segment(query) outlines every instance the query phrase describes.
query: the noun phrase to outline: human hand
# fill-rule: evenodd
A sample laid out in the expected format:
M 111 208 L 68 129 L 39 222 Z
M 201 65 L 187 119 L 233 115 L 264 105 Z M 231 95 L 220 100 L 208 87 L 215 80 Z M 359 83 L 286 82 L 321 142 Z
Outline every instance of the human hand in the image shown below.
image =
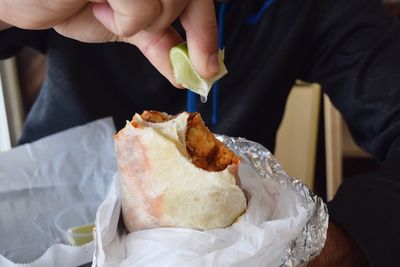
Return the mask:
M 217 39 L 217 25 L 213 0 L 136 0 L 132 1 L 122 0 L 98 0 L 100 3 L 95 6 L 93 10 L 96 17 L 112 32 L 121 37 L 123 41 L 136 45 L 161 73 L 174 83 L 173 75 L 169 60 L 169 50 L 174 46 L 180 43 L 182 39 L 170 25 L 178 16 L 182 25 L 185 30 L 189 52 L 190 59 L 197 71 L 205 78 L 209 78 L 217 74 L 219 70 Z
M 352 239 L 344 231 L 334 224 L 335 223 L 330 222 L 328 227 L 327 238 L 324 247 L 319 256 L 318 256 L 307 265 L 307 267 L 335 267 L 339 266 L 344 267 L 359 267 L 368 266 L 365 256 L 360 249 Z
M 0 0 L 0 19 L 5 28 L 12 25 L 24 29 L 36 30 L 43 29 L 53 28 L 61 30 L 61 34 L 65 36 L 86 42 L 104 42 L 117 39 L 114 34 L 108 31 L 93 15 L 91 9 L 93 4 L 85 0 L 54 0 L 50 1 L 42 0 Z
M 11 27 L 10 25 L 0 20 L 0 31 L 4 30 Z
M 52 27 L 62 35 L 85 42 L 96 42 L 119 41 L 127 42 L 136 45 L 157 69 L 176 86 L 168 56 L 170 48 L 180 43 L 182 39 L 170 25 L 175 19 L 179 18 L 186 33 L 190 59 L 198 73 L 205 78 L 209 78 L 215 75 L 219 70 L 216 19 L 213 1 L 209 0 L 74 0 L 54 0 L 50 1 L 38 0 L 0 0 L 0 19 L 11 25 L 27 29 L 44 29 Z

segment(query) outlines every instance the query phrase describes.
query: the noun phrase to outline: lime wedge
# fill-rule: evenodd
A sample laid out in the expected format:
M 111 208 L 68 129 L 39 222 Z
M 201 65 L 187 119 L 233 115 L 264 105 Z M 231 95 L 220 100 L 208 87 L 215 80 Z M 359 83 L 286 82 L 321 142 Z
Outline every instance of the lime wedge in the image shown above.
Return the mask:
M 94 224 L 85 224 L 87 225 L 83 225 L 69 228 L 68 231 L 68 232 L 73 233 L 92 233 L 94 226 Z
M 213 83 L 224 76 L 227 72 L 226 67 L 223 62 L 224 58 L 224 50 L 219 50 L 219 55 L 220 69 L 218 74 L 214 77 L 210 79 L 205 79 L 200 76 L 195 70 L 189 58 L 187 44 L 185 41 L 177 46 L 173 47 L 170 51 L 170 59 L 173 69 L 173 71 L 176 82 L 207 99 L 207 97 Z
M 93 240 L 93 228 L 96 226 L 93 224 L 85 224 L 87 225 L 83 225 L 69 228 L 67 231 L 67 236 L 68 240 L 71 245 L 77 245 L 77 246 L 85 244 Z

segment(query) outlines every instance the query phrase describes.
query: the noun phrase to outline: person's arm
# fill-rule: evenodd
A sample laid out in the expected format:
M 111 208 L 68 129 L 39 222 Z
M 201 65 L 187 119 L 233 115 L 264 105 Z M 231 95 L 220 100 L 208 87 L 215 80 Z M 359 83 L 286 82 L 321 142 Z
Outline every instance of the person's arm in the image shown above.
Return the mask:
M 341 112 L 349 127 L 356 142 L 365 150 L 382 163 L 379 171 L 350 178 L 345 178 L 334 198 L 328 205 L 331 220 L 342 229 L 357 245 L 365 255 L 371 266 L 396 266 L 396 256 L 400 242 L 400 175 L 400 28 L 398 21 L 387 18 L 381 0 L 329 0 L 319 1 L 315 0 L 314 30 L 314 57 L 311 68 L 305 80 L 319 82 L 334 104 Z M 337 247 L 344 246 L 338 243 Z
M 368 266 L 365 256 L 358 246 L 349 236 L 345 231 L 332 222 L 330 222 L 328 227 L 327 236 L 326 242 L 323 249 L 318 257 L 317 257 L 309 263 L 308 263 L 307 267 L 363 267 Z

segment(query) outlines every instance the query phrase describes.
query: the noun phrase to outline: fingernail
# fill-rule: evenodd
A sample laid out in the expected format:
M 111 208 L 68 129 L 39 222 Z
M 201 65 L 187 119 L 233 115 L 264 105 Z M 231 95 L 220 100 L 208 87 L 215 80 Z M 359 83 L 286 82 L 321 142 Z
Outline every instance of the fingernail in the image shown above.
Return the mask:
M 218 52 L 214 52 L 216 53 L 213 53 L 209 56 L 208 61 L 207 68 L 209 73 L 213 75 L 216 75 L 219 71 L 219 59 Z

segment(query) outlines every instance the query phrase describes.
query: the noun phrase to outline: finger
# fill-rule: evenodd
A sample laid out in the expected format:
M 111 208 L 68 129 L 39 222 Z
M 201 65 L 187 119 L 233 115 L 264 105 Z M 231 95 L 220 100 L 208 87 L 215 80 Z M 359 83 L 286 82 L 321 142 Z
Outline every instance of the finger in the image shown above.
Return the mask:
M 215 10 L 213 0 L 191 0 L 180 17 L 182 25 L 185 30 L 186 34 L 190 60 L 198 73 L 205 78 L 210 78 L 218 74 L 219 68 L 217 34 L 217 24 Z
M 182 39 L 176 31 L 171 27 L 170 27 L 162 32 L 155 33 L 151 33 L 146 31 L 141 31 L 132 37 L 126 38 L 123 40 L 135 45 L 161 74 L 165 76 L 175 87 L 180 88 L 184 88 L 176 83 L 173 73 L 171 64 L 169 58 L 169 52 L 171 48 L 182 42 Z
M 34 1 L 28 0 L 21 0 L 17 1 L 13 0 L 2 0 L 0 3 L 0 17 L 5 22 L 11 25 L 24 29 L 48 29 L 61 22 L 78 11 L 88 3 L 84 0 L 64 1 L 52 1 L 38 0 Z
M 165 30 L 167 28 L 177 19 L 184 9 L 189 1 L 190 0 L 160 0 L 162 12 L 150 25 L 147 26 L 145 30 L 148 31 L 156 33 L 157 32 Z
M 7 29 L 11 27 L 12 27 L 12 26 L 0 20 L 0 31 Z
M 111 0 L 106 3 L 98 3 L 94 5 L 93 12 L 97 19 L 107 28 L 118 36 L 127 37 L 131 36 L 144 29 L 154 21 L 158 17 L 161 12 L 161 3 L 157 0 Z
M 115 41 L 119 38 L 103 26 L 94 16 L 92 10 L 92 6 L 90 3 L 87 5 L 77 13 L 62 22 L 54 27 L 55 30 L 62 35 L 74 39 L 84 42 L 96 42 L 94 43 L 103 42 Z

